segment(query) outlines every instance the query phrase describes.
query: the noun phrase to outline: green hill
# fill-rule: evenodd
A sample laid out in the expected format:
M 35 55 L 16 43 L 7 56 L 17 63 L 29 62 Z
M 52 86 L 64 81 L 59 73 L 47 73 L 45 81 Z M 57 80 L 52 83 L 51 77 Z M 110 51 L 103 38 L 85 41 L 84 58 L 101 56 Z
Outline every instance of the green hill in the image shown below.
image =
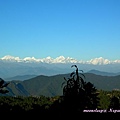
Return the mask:
M 63 88 L 61 86 L 64 81 L 64 77 L 69 78 L 70 76 L 70 74 L 57 74 L 59 75 L 50 76 L 46 76 L 42 75 L 29 79 L 22 81 L 16 81 L 18 80 L 11 81 L 7 88 L 10 92 L 9 91 L 8 95 L 19 96 L 17 95 L 28 96 L 30 95 L 35 96 L 41 96 L 39 95 L 51 96 L 62 95 L 62 92 Z M 90 73 L 85 73 L 85 81 L 88 82 L 88 81 L 94 84 L 94 86 L 98 89 L 106 90 L 110 91 L 114 89 L 120 89 L 120 75 L 116 76 L 105 76 L 97 75 Z

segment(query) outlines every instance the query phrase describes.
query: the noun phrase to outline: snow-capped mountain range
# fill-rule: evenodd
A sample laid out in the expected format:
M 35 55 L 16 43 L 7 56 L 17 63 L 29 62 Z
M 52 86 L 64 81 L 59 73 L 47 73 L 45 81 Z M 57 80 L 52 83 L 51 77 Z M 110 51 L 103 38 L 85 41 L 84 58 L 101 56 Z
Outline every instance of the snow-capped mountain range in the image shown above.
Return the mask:
M 115 60 L 113 61 L 106 59 L 102 57 L 92 59 L 87 61 L 79 60 L 69 57 L 65 58 L 64 56 L 58 56 L 60 57 L 53 58 L 49 56 L 45 58 L 40 58 L 30 57 L 26 57 L 22 59 L 20 57 L 16 57 L 8 55 L 5 56 L 1 58 L 0 59 L 2 61 L 18 62 L 30 62 L 30 63 L 34 62 L 39 63 L 73 63 L 88 64 L 99 65 L 114 64 L 120 64 L 120 60 Z
M 85 72 L 92 70 L 97 70 L 105 72 L 115 73 L 120 73 L 120 60 L 117 60 L 111 61 L 102 57 L 97 58 L 86 61 L 81 60 L 77 60 L 73 58 L 69 57 L 65 58 L 64 56 L 60 56 L 56 58 L 53 58 L 49 56 L 45 58 L 44 58 L 26 57 L 22 59 L 20 57 L 16 57 L 8 55 L 1 58 L 0 59 L 0 77 L 4 79 L 11 77 L 17 76 L 30 75 L 49 75 L 64 74 L 72 72 L 74 69 L 75 68 L 71 69 L 71 65 L 75 64 L 77 65 L 79 69 L 83 70 Z

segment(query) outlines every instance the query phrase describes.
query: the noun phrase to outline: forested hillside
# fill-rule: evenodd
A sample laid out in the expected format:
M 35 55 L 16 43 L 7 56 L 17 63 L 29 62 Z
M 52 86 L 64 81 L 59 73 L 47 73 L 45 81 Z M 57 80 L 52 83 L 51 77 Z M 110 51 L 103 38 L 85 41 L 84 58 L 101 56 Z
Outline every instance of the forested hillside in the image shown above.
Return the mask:
M 9 81 L 10 83 L 8 87 L 7 85 L 7 88 L 10 92 L 7 94 L 14 96 L 22 95 L 23 96 L 28 96 L 30 95 L 37 96 L 41 95 L 50 96 L 62 95 L 62 89 L 61 85 L 64 80 L 64 77 L 68 78 L 70 74 L 57 74 L 59 75 L 49 76 L 41 75 L 33 78 L 22 81 L 20 80 L 15 80 Z M 93 83 L 95 87 L 99 90 L 111 91 L 112 90 L 116 89 L 120 89 L 120 75 L 116 76 L 106 76 L 98 75 L 90 73 L 84 73 L 85 77 L 85 81 Z
M 94 79 L 99 84 L 101 80 L 105 85 L 106 87 L 113 84 L 112 81 L 113 79 L 115 83 L 118 80 L 120 76 L 105 77 L 107 76 L 101 76 L 102 80 L 100 79 L 100 75 L 89 74 L 91 73 L 84 74 L 82 70 L 80 73 L 76 65 L 71 66 L 76 68 L 74 69 L 77 69 L 69 74 L 64 74 L 53 76 L 38 76 L 34 78 L 23 81 L 16 81 L 6 82 L 2 79 L 1 78 L 0 85 L 0 94 L 1 92 L 0 101 L 0 112 L 33 112 L 46 113 L 44 114 L 51 113 L 56 113 L 60 115 L 64 115 L 68 113 L 75 114 L 79 114 L 82 112 L 89 112 L 106 113 L 111 112 L 115 113 L 119 112 L 120 106 L 120 93 L 119 88 L 117 89 L 113 88 L 115 89 L 108 90 L 98 89 L 94 84 Z

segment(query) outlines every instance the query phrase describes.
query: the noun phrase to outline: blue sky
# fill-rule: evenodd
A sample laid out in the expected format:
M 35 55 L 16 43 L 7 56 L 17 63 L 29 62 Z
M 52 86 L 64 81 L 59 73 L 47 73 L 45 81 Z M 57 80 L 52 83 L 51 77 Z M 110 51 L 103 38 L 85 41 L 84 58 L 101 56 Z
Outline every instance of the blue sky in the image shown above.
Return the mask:
M 17 56 L 23 58 L 28 56 L 30 57 L 34 56 L 36 58 L 44 58 L 48 56 L 55 58 L 62 55 L 65 57 L 71 57 L 80 60 L 87 60 L 95 58 L 100 57 L 106 58 L 111 60 L 120 59 L 120 0 L 0 0 L 0 58 L 6 55 Z

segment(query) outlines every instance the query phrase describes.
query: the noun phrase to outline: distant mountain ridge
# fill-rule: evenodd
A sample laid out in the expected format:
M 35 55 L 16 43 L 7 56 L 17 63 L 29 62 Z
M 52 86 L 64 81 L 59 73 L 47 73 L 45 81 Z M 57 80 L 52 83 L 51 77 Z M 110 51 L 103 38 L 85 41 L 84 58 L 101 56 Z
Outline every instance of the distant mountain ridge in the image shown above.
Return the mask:
M 7 81 L 16 80 L 20 80 L 21 81 L 25 80 L 36 77 L 38 75 L 20 75 L 16 76 L 4 79 Z
M 64 77 L 68 78 L 70 74 L 57 74 L 59 75 L 47 76 L 43 75 L 37 76 L 33 78 L 26 80 L 22 81 L 16 80 L 10 81 L 10 83 L 8 87 L 7 88 L 10 92 L 7 94 L 10 95 L 15 96 L 19 95 L 26 96 L 32 95 L 33 96 L 37 96 L 41 95 L 50 96 L 62 95 L 62 92 L 63 88 L 61 86 L 64 81 Z M 111 90 L 115 89 L 120 90 L 120 75 L 116 76 L 106 76 L 98 75 L 91 73 L 84 73 L 86 82 L 90 82 L 94 84 L 94 86 L 98 89 L 107 90 Z
M 96 70 L 95 71 L 94 69 L 87 72 L 88 73 L 92 73 L 97 75 L 108 76 L 115 76 L 120 75 L 120 72 L 114 73 L 110 72 L 112 73 L 108 72 L 107 72 Z
M 39 76 L 37 75 L 20 75 L 16 76 L 4 79 L 7 81 L 17 80 L 22 81 L 33 78 Z M 104 72 L 105 71 L 93 70 L 95 69 L 91 70 L 85 73 L 92 73 L 97 75 L 106 76 L 116 76 L 120 75 L 120 72 L 116 73 Z M 57 74 L 56 73 L 56 75 L 57 75 Z
M 59 74 L 66 74 L 71 72 L 71 65 L 73 65 L 73 63 L 51 63 L 53 64 L 47 63 L 30 62 L 25 63 L 27 62 L 11 62 L 5 61 L 7 62 L 0 60 L 0 77 L 7 80 L 9 78 L 17 76 L 32 75 L 45 75 L 49 76 Z M 96 70 L 103 71 L 111 73 L 119 73 L 120 71 L 120 64 L 113 64 L 101 65 L 85 64 L 80 63 L 76 63 L 76 65 L 77 65 L 79 69 L 84 70 L 82 71 L 87 72 L 91 70 Z

